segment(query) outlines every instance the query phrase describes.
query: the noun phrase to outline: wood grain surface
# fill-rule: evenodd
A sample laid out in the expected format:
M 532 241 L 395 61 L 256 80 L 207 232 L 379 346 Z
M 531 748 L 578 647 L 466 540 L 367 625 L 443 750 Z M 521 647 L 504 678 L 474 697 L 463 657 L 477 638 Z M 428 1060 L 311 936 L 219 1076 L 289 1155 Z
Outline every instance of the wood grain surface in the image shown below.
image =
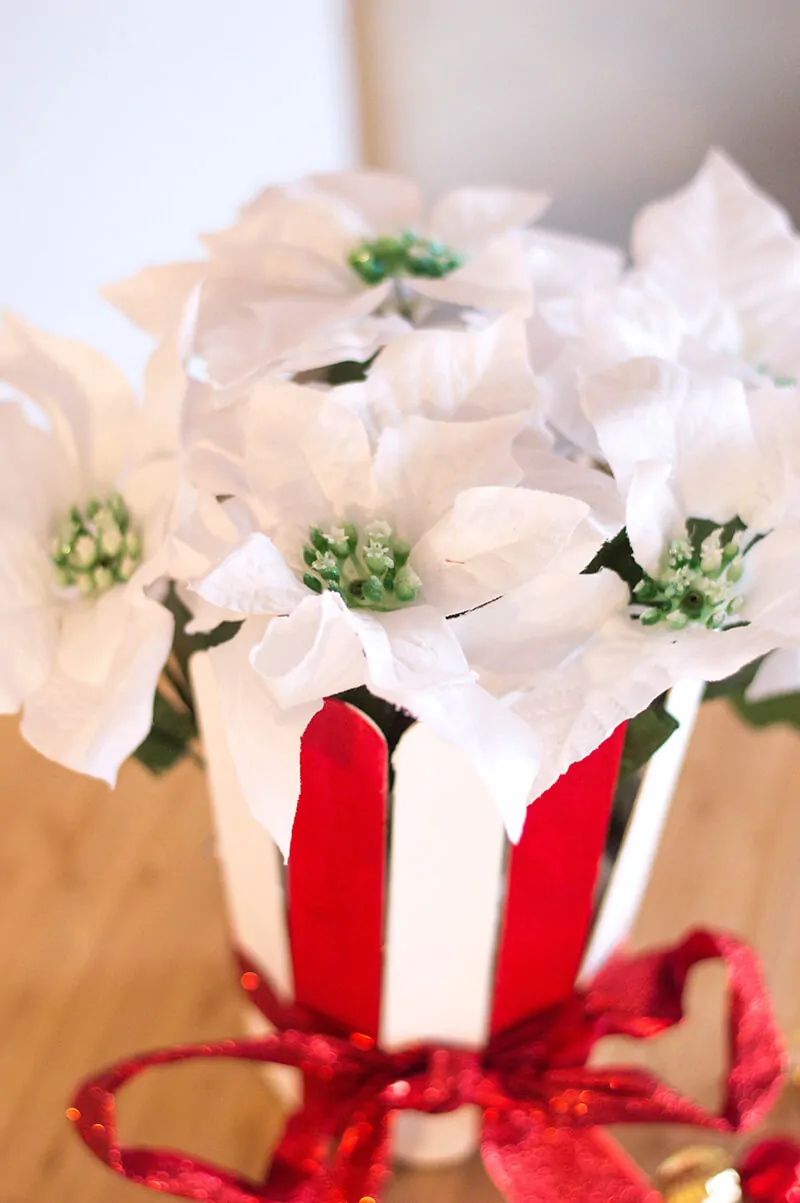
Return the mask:
M 171 1042 L 244 1034 L 243 1015 L 227 944 L 221 892 L 212 851 L 207 797 L 202 773 L 189 764 L 157 782 L 136 765 L 124 766 L 116 792 L 50 764 L 22 743 L 12 718 L 0 720 L 0 880 L 3 884 L 0 923 L 0 1203 L 129 1203 L 149 1197 L 89 1159 L 63 1116 L 71 1087 L 87 1072 L 133 1051 Z M 722 703 L 714 703 L 702 713 L 634 940 L 636 946 L 671 939 L 691 924 L 708 923 L 736 929 L 759 947 L 783 1027 L 800 1047 L 800 737 L 786 731 L 752 732 L 739 725 Z M 127 1140 L 176 1145 L 252 1175 L 259 1173 L 280 1121 L 279 1107 L 254 1067 L 226 1063 L 222 1066 L 193 1065 L 154 1072 L 124 1094 L 120 1112 Z M 651 1045 L 599 1048 L 598 1060 L 614 1057 L 645 1062 L 707 1102 L 713 1102 L 723 1053 L 720 974 L 704 967 L 692 977 L 690 1023 Z M 399 1173 L 388 1195 L 391 1201 L 473 1202 L 496 1197 L 476 1162 L 455 1170 Z M 698 1135 L 660 1128 L 618 1133 L 647 1167 Z M 800 1093 L 789 1088 L 772 1123 L 800 1134 Z

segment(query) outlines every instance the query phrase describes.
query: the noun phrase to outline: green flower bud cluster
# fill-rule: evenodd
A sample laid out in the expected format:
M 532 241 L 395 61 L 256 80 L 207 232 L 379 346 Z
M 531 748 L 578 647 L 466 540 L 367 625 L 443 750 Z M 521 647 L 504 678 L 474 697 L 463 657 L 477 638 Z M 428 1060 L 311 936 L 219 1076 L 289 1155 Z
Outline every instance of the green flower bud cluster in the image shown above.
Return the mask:
M 734 619 L 742 601 L 735 587 L 743 573 L 743 556 L 739 534 L 734 534 L 726 543 L 722 543 L 722 526 L 714 530 L 696 547 L 688 536 L 672 541 L 667 551 L 665 567 L 656 579 L 646 574 L 634 589 L 634 600 L 644 606 L 637 616 L 644 625 L 653 626 L 662 623 L 671 629 L 679 630 L 691 625 L 720 630 Z
M 309 542 L 302 548 L 305 568 L 303 583 L 316 594 L 327 589 L 338 593 L 349 607 L 386 612 L 414 602 L 423 583 L 408 562 L 410 551 L 409 545 L 396 537 L 390 525 L 383 521 L 373 521 L 362 531 L 355 524 L 347 522 L 326 532 L 316 527 L 309 528 Z
M 385 236 L 360 244 L 348 255 L 348 263 L 366 285 L 376 285 L 391 277 L 415 276 L 439 279 L 463 265 L 464 257 L 441 242 L 420 238 L 411 231 L 405 231 L 396 236 Z
M 51 556 L 59 587 L 77 588 L 82 597 L 96 597 L 108 591 L 116 584 L 129 580 L 142 556 L 141 537 L 133 527 L 127 505 L 119 494 L 113 494 L 105 500 L 91 499 L 82 510 L 74 504 L 54 539 Z

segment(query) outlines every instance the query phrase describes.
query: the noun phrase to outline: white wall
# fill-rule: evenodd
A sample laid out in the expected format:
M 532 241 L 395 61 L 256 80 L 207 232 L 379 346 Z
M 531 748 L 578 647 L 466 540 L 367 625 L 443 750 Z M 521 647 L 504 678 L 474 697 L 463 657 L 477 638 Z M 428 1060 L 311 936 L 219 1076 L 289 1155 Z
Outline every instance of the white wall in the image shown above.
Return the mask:
M 710 142 L 722 144 L 800 217 L 800 3 L 796 0 L 362 0 L 358 5 L 362 63 L 366 81 L 369 158 L 416 175 L 434 191 L 457 182 L 506 182 L 547 187 L 558 199 L 547 220 L 563 228 L 622 240 L 633 213 L 642 202 L 679 184 L 693 172 Z
M 125 276 L 145 264 L 194 254 L 196 232 L 228 222 L 237 206 L 262 185 L 311 171 L 349 165 L 357 157 L 347 0 L 27 0 L 0 0 L 0 306 L 13 308 L 47 328 L 94 342 L 135 374 L 148 343 L 93 293 L 99 284 Z

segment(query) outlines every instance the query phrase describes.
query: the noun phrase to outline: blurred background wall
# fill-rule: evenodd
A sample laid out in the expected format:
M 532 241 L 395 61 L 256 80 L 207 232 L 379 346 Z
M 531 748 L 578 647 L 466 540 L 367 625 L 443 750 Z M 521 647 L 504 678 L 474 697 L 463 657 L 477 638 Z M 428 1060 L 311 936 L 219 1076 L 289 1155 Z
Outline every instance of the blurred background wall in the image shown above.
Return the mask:
M 196 233 L 231 221 L 237 206 L 265 184 L 316 170 L 348 166 L 358 158 L 348 0 L 28 0 L 0 0 L 0 303 L 51 330 L 92 341 L 136 375 L 149 343 L 95 294 L 96 287 L 152 263 L 197 254 Z
M 800 218 L 800 3 L 796 0 L 356 0 L 363 86 L 365 147 L 368 161 L 414 173 L 434 192 L 458 182 L 504 182 L 548 188 L 557 199 L 547 219 L 549 225 L 624 242 L 632 215 L 642 203 L 681 184 L 693 173 L 710 143 L 721 145 Z

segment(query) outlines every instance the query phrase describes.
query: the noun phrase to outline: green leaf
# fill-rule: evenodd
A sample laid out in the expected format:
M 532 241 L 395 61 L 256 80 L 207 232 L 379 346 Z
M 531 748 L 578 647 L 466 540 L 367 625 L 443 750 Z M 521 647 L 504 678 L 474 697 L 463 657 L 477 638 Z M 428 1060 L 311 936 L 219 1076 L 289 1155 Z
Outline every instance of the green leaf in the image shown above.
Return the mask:
M 330 365 L 325 371 L 325 382 L 332 386 L 336 386 L 348 383 L 366 381 L 368 371 L 376 356 L 374 355 L 364 362 L 348 360 Z
M 687 520 L 687 533 L 690 541 L 695 550 L 699 553 L 704 540 L 718 529 L 720 533 L 720 539 L 723 546 L 729 542 L 735 534 L 747 530 L 746 524 L 738 516 L 721 526 L 712 520 L 693 517 Z
M 731 698 L 735 695 L 743 694 L 752 682 L 763 658 L 759 659 L 748 664 L 729 677 L 720 680 L 707 683 L 704 692 L 704 700 L 714 700 L 718 698 Z
M 175 620 L 175 631 L 173 643 L 173 650 L 183 671 L 187 675 L 189 657 L 196 652 L 218 646 L 233 638 L 242 625 L 239 621 L 224 622 L 210 632 L 191 634 L 186 633 L 186 626 L 192 616 L 177 594 L 172 584 L 163 604 L 170 610 Z
M 192 616 L 171 585 L 163 604 L 170 610 L 175 620 L 172 656 L 165 666 L 163 676 L 180 699 L 182 706 L 178 709 L 165 694 L 159 691 L 155 695 L 152 727 L 146 738 L 133 754 L 134 758 L 156 774 L 164 773 L 186 756 L 197 757 L 192 744 L 198 737 L 196 710 L 189 670 L 189 660 L 194 653 L 226 642 L 234 636 L 241 626 L 241 622 L 225 622 L 210 632 L 192 635 L 187 634 L 186 627 Z
M 679 727 L 679 722 L 666 710 L 665 695 L 661 695 L 645 710 L 630 720 L 627 725 L 624 745 L 620 768 L 620 779 L 639 771 Z
M 800 693 L 781 694 L 759 701 L 748 701 L 745 695 L 763 660 L 759 659 L 747 665 L 735 674 L 720 681 L 710 683 L 706 686 L 704 700 L 712 700 L 726 697 L 741 719 L 752 727 L 759 728 L 780 724 L 800 729 Z
M 645 575 L 635 559 L 626 529 L 622 528 L 614 537 L 604 543 L 588 566 L 583 570 L 584 574 L 595 574 L 603 568 L 611 568 L 632 590 Z
M 152 728 L 143 742 L 133 753 L 133 757 L 155 774 L 164 773 L 186 756 L 194 752 L 190 746 L 198 734 L 194 716 L 191 712 L 176 709 L 162 693 L 156 692 Z

